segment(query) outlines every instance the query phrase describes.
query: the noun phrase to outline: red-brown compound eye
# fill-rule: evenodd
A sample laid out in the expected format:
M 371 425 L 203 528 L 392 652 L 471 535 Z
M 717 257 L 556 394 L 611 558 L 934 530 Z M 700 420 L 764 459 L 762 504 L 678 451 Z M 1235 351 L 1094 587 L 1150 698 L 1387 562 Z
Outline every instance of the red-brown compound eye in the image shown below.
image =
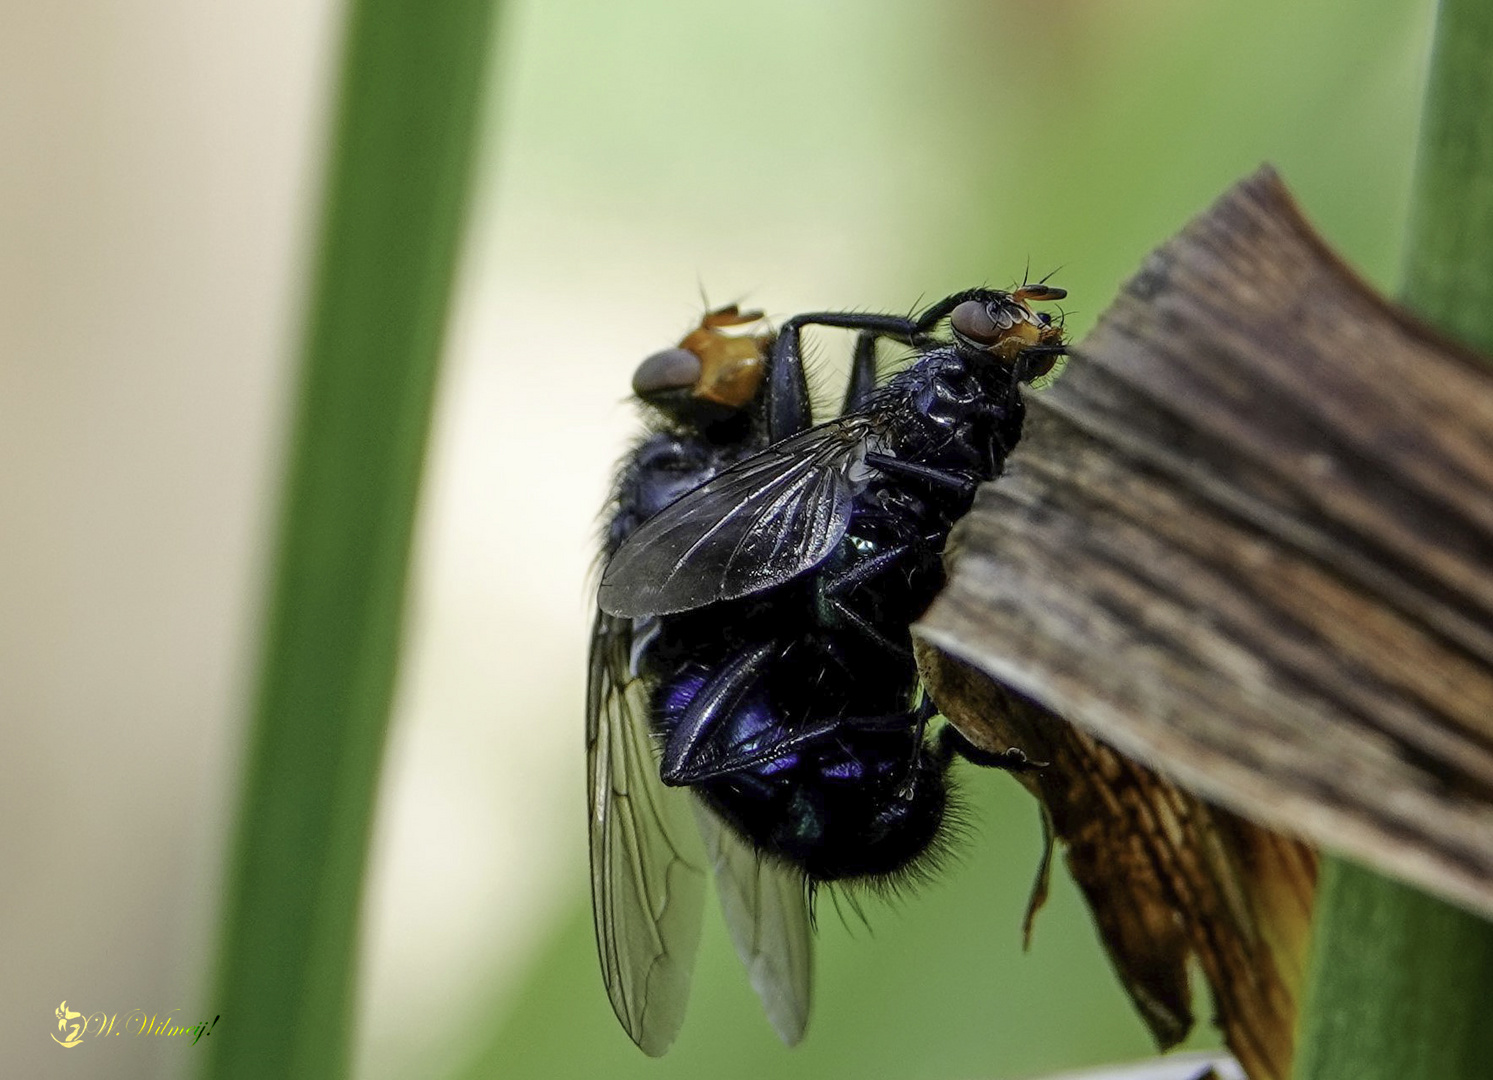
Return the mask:
M 992 315 L 987 304 L 979 301 L 970 300 L 959 303 L 950 314 L 950 325 L 957 334 L 978 344 L 989 345 L 997 343 L 1010 328 L 1011 324 L 1008 320 L 1004 326 L 1000 325 Z
M 646 400 L 673 391 L 692 390 L 701 378 L 702 362 L 699 356 L 686 349 L 676 347 L 653 354 L 643 361 L 635 371 L 632 382 L 633 391 L 638 397 Z

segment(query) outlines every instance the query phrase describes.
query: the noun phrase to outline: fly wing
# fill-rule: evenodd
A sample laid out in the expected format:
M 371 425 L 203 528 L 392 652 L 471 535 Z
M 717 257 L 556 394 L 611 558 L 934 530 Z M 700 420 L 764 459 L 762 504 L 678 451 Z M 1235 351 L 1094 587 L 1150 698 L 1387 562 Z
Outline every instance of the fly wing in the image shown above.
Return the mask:
M 784 1043 L 792 1047 L 802 1039 L 808 1020 L 812 981 L 812 932 L 803 876 L 766 859 L 741 840 L 706 807 L 696 803 L 696 816 L 715 875 L 723 912 L 737 952 L 772 1025 Z
M 823 561 L 838 544 L 849 522 L 854 491 L 853 474 L 863 459 L 870 422 L 861 415 L 829 422 L 773 445 L 733 465 L 659 512 L 634 531 L 615 553 L 605 568 L 598 596 L 600 608 L 613 615 L 635 617 L 686 611 L 716 602 L 742 597 L 783 583 Z
M 656 1057 L 666 1051 L 682 1025 L 701 924 L 705 862 L 689 806 L 694 798 L 685 788 L 668 789 L 661 783 L 649 729 L 646 685 L 631 673 L 629 657 L 632 635 L 631 622 L 598 612 L 591 641 L 587 698 L 587 746 L 590 854 L 594 922 L 603 978 L 616 1015 L 630 1036 L 644 1052 Z

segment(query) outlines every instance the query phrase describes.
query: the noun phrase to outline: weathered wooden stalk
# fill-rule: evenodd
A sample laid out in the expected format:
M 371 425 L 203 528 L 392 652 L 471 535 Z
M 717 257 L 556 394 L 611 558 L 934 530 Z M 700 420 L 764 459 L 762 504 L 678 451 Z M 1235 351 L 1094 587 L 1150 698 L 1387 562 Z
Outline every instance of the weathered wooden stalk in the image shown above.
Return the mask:
M 1214 984 L 1230 1045 L 1255 1077 L 1288 1075 L 1292 1024 L 1286 1016 L 1298 998 L 1308 884 L 1303 861 L 1251 862 L 1267 835 L 1240 818 L 1351 856 L 1480 913 L 1493 911 L 1493 368 L 1372 292 L 1312 232 L 1278 178 L 1268 168 L 1242 183 L 1146 261 L 1049 391 L 1033 397 L 1027 432 L 1002 479 L 986 488 L 957 534 L 951 584 L 918 628 L 935 697 L 971 738 L 993 748 L 1064 728 L 1022 717 L 1057 714 L 1077 726 L 1058 740 L 1145 764 L 1140 781 L 1106 779 L 1119 792 L 1141 790 L 1146 814 L 1172 803 L 1184 828 L 1159 821 L 1148 864 Z M 970 707 L 974 669 L 1006 687 L 1014 708 Z M 1137 815 L 1113 797 L 1086 829 L 1132 826 Z M 1088 893 L 1123 908 L 1124 881 L 1078 877 Z M 1223 919 L 1186 882 L 1191 874 L 1231 907 Z M 1084 780 L 1038 775 L 1037 785 L 1057 790 Z M 1243 968 L 1207 967 L 1213 956 L 1238 955 Z M 1191 836 L 1198 814 L 1223 815 Z

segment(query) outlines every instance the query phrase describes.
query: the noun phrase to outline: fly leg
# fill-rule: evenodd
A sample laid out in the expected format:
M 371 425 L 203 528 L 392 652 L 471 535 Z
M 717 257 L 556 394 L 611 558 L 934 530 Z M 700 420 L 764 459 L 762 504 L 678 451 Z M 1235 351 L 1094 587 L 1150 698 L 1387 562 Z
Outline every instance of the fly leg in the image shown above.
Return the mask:
M 880 575 L 903 561 L 913 550 L 911 545 L 901 544 L 856 563 L 848 569 L 826 580 L 816 579 L 817 598 L 822 608 L 829 617 L 826 621 L 834 621 L 856 630 L 878 647 L 904 658 L 912 656 L 910 646 L 891 640 L 867 618 L 854 610 L 847 602 L 848 594 L 867 581 Z
M 924 689 L 921 699 L 913 713 L 915 724 L 915 733 L 907 777 L 899 790 L 899 796 L 911 800 L 918 773 L 917 765 L 924 748 L 924 737 L 927 723 L 937 712 L 937 706 Z
M 961 497 L 972 497 L 977 482 L 961 472 L 945 470 L 906 461 L 887 455 L 873 452 L 865 454 L 866 463 L 882 472 L 922 481 L 930 486 L 953 491 Z
M 1033 761 L 1021 748 L 1011 747 L 1003 751 L 988 751 L 976 746 L 952 725 L 948 724 L 939 731 L 939 751 L 941 760 L 947 762 L 956 754 L 976 765 L 1017 773 L 1036 771 L 1046 767 L 1049 763 Z
M 910 726 L 914 730 L 906 776 L 896 793 L 899 798 L 910 801 L 914 796 L 914 789 L 919 775 L 918 764 L 924 750 L 924 737 L 928 721 L 937 714 L 937 707 L 925 691 L 917 706 L 904 712 L 883 717 L 845 720 L 841 723 L 865 729 L 878 728 L 886 730 L 901 730 Z
M 916 331 L 915 321 L 905 317 L 859 313 L 811 313 L 791 317 L 780 327 L 773 348 L 772 362 L 767 391 L 767 421 L 769 442 L 776 442 L 806 429 L 813 422 L 801 354 L 801 328 L 807 324 L 862 331 L 873 339 L 871 365 L 874 370 L 874 338 L 886 336 L 907 342 Z
M 907 775 L 897 791 L 898 798 L 911 799 L 918 775 L 917 765 L 923 750 L 923 741 L 927 723 L 937 712 L 937 708 L 926 694 L 917 706 L 900 712 L 875 716 L 843 717 L 838 720 L 838 727 L 842 729 L 851 728 L 862 731 L 904 731 L 911 727 L 914 731 Z
M 876 360 L 876 348 L 880 335 L 872 331 L 863 330 L 857 335 L 852 362 L 851 372 L 841 410 L 842 415 L 857 412 L 865 407 L 876 384 L 877 375 Z

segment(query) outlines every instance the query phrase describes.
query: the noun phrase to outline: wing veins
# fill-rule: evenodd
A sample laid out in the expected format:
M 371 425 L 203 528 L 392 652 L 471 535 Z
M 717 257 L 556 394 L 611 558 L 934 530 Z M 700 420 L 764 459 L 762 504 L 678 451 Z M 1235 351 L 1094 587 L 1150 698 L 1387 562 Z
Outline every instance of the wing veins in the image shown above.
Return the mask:
M 616 552 L 603 574 L 600 599 L 605 610 L 623 617 L 686 611 L 713 602 L 741 597 L 790 580 L 827 556 L 848 521 L 850 494 L 848 468 L 871 423 L 859 415 L 821 425 L 740 461 L 676 501 L 639 527 Z
M 687 849 L 696 834 L 688 819 L 688 795 L 675 797 L 658 781 L 642 683 L 631 675 L 627 665 L 631 627 L 629 622 L 599 613 L 593 632 L 587 699 L 587 716 L 593 904 L 599 951 L 607 992 L 626 1031 L 648 1054 L 661 1054 L 676 1034 L 682 1021 L 703 899 L 703 868 Z

